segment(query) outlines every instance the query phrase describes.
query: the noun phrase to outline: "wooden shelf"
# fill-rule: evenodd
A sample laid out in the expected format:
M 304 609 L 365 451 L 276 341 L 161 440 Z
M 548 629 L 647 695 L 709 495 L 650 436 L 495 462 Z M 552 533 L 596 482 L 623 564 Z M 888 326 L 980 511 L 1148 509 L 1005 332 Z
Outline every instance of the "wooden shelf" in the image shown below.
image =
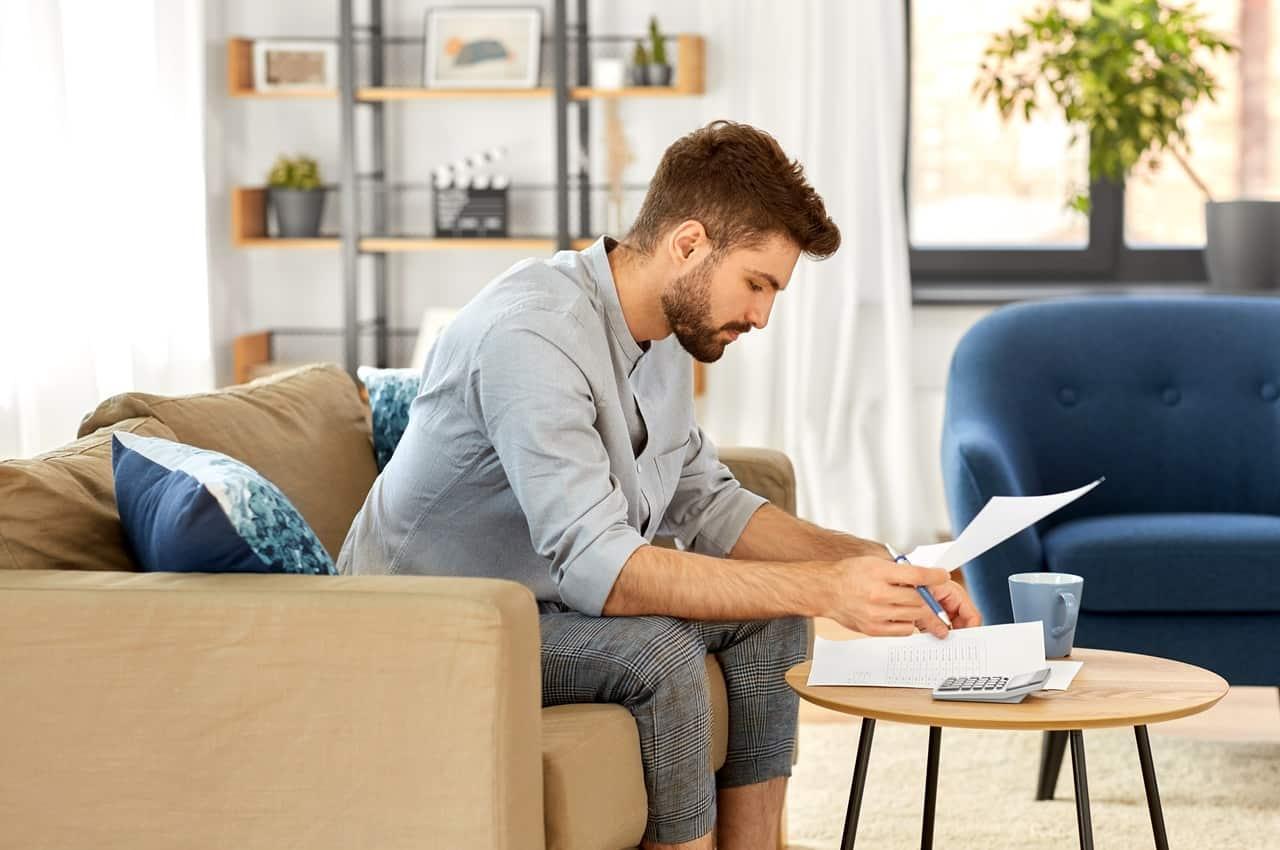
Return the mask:
M 247 248 L 314 249 L 337 249 L 341 247 L 341 239 L 332 235 L 312 238 L 282 238 L 269 236 L 267 226 L 267 191 L 265 187 L 235 187 L 232 191 L 232 242 L 236 247 Z M 451 250 L 519 250 L 549 255 L 556 250 L 556 239 L 546 237 L 470 238 L 398 237 L 361 237 L 359 250 L 371 253 L 388 253 Z M 592 244 L 593 239 L 577 239 L 572 242 L 573 247 L 580 250 Z
M 387 253 L 462 249 L 481 250 L 522 250 L 543 253 L 550 253 L 556 251 L 556 240 L 549 238 L 525 237 L 467 238 L 405 237 L 363 237 L 360 241 L 361 251 L 373 253 Z M 592 244 L 594 240 L 578 239 L 572 242 L 573 249 L 579 250 Z
M 240 335 L 233 342 L 233 372 L 235 383 L 240 384 L 303 364 L 274 361 L 274 347 L 273 332 L 268 330 Z M 694 395 L 699 398 L 705 393 L 706 383 L 706 365 L 692 359 Z M 365 393 L 362 385 L 361 390 L 363 397 Z
M 632 98 L 664 98 L 702 95 L 705 91 L 705 42 L 701 36 L 681 35 L 676 37 L 676 63 L 674 85 L 629 87 L 614 90 L 589 87 L 573 87 L 569 93 L 572 100 Z M 363 87 L 356 90 L 356 100 L 368 102 L 395 102 L 429 100 L 488 99 L 541 99 L 554 97 L 555 90 L 550 87 L 521 89 L 491 88 L 459 89 L 431 89 L 419 87 Z M 336 99 L 338 91 L 331 89 L 297 90 L 274 92 L 259 92 L 254 87 L 252 39 L 232 38 L 228 40 L 227 70 L 229 95 L 240 98 L 289 99 L 297 98 Z

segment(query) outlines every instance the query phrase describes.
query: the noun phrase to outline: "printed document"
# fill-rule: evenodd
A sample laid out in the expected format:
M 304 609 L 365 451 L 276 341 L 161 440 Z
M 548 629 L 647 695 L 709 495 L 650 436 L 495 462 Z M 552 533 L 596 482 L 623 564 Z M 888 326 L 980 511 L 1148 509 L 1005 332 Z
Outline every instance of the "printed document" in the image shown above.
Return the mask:
M 1052 671 L 1046 690 L 1065 690 L 1081 667 L 1081 662 L 1045 660 L 1042 623 L 1037 621 L 955 630 L 942 640 L 925 633 L 904 637 L 873 637 L 841 641 L 816 638 L 813 661 L 807 685 L 822 685 L 932 688 L 949 676 L 1016 675 L 1049 666 Z

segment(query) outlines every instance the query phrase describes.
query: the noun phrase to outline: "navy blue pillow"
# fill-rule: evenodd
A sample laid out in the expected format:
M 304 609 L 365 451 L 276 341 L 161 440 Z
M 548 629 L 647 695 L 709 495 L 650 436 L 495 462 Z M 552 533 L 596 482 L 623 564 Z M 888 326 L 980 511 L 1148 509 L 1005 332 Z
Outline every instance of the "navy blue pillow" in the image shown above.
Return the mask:
M 370 401 L 375 459 L 380 473 L 386 466 L 408 425 L 410 406 L 418 394 L 421 377 L 421 370 L 409 368 L 397 368 L 379 369 L 367 366 L 362 366 L 357 369 L 358 376 L 367 389 Z
M 147 571 L 337 574 L 333 561 L 302 516 L 277 487 L 246 465 L 217 452 L 195 448 L 163 439 L 116 431 L 113 435 L 112 454 L 116 499 L 125 537 L 136 561 Z

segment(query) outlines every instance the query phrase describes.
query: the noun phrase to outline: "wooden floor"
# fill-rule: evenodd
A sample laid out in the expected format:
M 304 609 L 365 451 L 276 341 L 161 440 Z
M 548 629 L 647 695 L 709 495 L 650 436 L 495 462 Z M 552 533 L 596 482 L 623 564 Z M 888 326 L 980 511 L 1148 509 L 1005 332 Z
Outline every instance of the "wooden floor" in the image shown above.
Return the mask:
M 1280 741 L 1280 693 L 1273 687 L 1238 687 L 1231 689 L 1227 696 L 1213 708 L 1198 715 L 1151 726 L 1152 736 L 1165 735 L 1211 740 L 1260 741 Z M 858 718 L 821 708 L 801 700 L 799 717 L 801 723 L 858 723 Z M 858 635 L 829 620 L 818 618 L 816 631 L 819 636 L 830 639 L 848 639 Z

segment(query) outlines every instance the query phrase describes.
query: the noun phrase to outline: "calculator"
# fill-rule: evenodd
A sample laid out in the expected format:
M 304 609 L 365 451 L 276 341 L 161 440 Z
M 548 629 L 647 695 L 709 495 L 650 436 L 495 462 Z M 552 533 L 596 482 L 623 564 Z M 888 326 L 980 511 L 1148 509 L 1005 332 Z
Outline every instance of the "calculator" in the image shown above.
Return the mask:
M 934 688 L 932 695 L 934 699 L 945 700 L 1015 703 L 1021 702 L 1027 694 L 1043 688 L 1050 675 L 1050 668 L 1047 667 L 1033 672 L 1012 676 L 997 675 L 948 678 Z

